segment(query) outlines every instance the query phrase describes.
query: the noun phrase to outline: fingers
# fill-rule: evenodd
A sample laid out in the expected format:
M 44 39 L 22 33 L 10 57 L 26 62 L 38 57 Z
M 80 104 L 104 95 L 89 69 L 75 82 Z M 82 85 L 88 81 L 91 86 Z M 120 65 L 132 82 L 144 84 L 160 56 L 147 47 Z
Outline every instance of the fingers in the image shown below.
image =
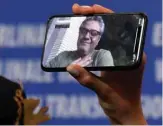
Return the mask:
M 135 74 L 139 74 L 137 76 L 141 79 L 143 78 L 144 71 L 147 60 L 147 57 L 145 53 L 143 53 L 142 60 L 140 65 L 138 69 L 134 70 Z M 141 80 L 141 81 L 142 81 L 143 80 Z
M 78 63 L 81 59 L 82 58 L 80 58 L 76 60 L 71 64 L 75 64 Z
M 93 5 L 92 9 L 93 7 L 93 12 L 96 13 L 115 13 L 110 9 L 106 8 L 100 5 L 94 4 L 96 5 Z
M 83 67 L 87 66 L 93 62 L 93 60 L 89 59 L 91 60 L 87 60 L 87 61 L 83 63 L 82 67 Z
M 42 107 L 39 111 L 35 116 L 35 120 L 37 120 L 37 124 L 39 124 L 43 122 L 47 121 L 51 119 L 49 115 L 46 114 L 47 110 L 48 112 L 48 107 Z
M 49 115 L 44 115 L 46 114 L 40 115 L 36 114 L 38 115 L 31 115 L 31 120 L 30 118 L 27 122 L 26 120 L 26 124 L 31 125 L 38 125 L 47 121 L 51 119 Z
M 79 14 L 80 10 L 79 9 L 79 5 L 78 4 L 74 4 L 72 7 L 72 9 L 73 13 L 78 14 Z
M 103 100 L 107 101 L 108 99 L 114 101 L 114 98 L 117 97 L 117 96 L 114 90 L 106 84 L 98 79 L 95 75 L 90 73 L 83 68 L 77 65 L 71 65 L 67 67 L 67 71 L 81 84 L 86 87 L 96 92 L 99 97 L 103 98 Z
M 38 118 L 37 117 L 37 122 L 34 124 L 38 124 L 37 125 L 47 121 L 51 119 L 49 115 L 44 115 L 42 116 Z
M 87 56 L 82 59 L 80 58 L 76 60 L 71 64 L 75 64 L 74 65 L 76 64 L 81 66 L 84 67 L 88 65 L 93 61 L 91 57 Z
M 91 61 L 92 60 L 91 57 L 86 57 L 84 58 L 80 61 L 78 65 L 81 65 L 83 67 L 88 65 Z
M 89 6 L 79 6 L 78 4 L 74 4 L 72 8 L 73 13 L 76 14 L 89 14 L 93 13 L 93 8 Z
M 25 124 L 31 124 L 29 125 L 33 124 L 31 125 L 37 125 L 43 122 L 50 120 L 50 116 L 45 113 L 48 111 L 48 107 L 42 107 L 39 111 L 38 113 L 34 114 L 34 112 L 35 108 L 39 105 L 40 101 L 41 100 L 36 99 L 32 99 L 32 98 L 30 99 L 25 99 L 24 102 L 24 113 L 25 117 L 24 115 Z
M 74 77 L 76 77 L 74 78 L 78 80 L 76 81 L 80 81 L 78 82 L 82 84 L 82 85 L 95 90 L 98 91 L 96 90 L 101 90 L 101 87 L 102 89 L 105 85 L 101 82 L 101 84 L 98 80 L 98 83 L 93 83 L 97 81 L 92 75 L 83 68 L 77 65 L 71 65 L 67 67 L 67 71 Z
M 74 14 L 86 14 L 101 13 L 113 13 L 113 11 L 100 5 L 98 5 L 96 4 L 91 7 L 92 6 L 81 6 L 77 4 L 75 4 L 72 6 L 72 10 Z
M 41 115 L 45 114 L 48 110 L 48 107 L 43 107 L 39 110 L 38 114 Z
M 140 67 L 142 69 L 144 69 L 145 65 L 147 61 L 147 57 L 144 51 L 142 58 L 142 61 Z
M 34 99 L 30 98 L 32 99 L 24 99 L 23 104 L 24 102 L 24 108 L 26 113 L 33 113 L 34 109 L 39 105 L 40 101 L 39 99 Z

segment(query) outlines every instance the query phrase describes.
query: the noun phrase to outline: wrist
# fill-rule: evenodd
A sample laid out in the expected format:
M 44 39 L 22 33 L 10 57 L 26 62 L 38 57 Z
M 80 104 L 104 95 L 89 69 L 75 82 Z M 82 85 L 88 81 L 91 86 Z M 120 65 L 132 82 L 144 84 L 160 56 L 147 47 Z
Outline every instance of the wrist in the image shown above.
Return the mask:
M 128 113 L 124 114 L 125 115 L 118 118 L 115 118 L 109 117 L 110 120 L 112 125 L 147 125 L 147 122 L 143 114 L 142 110 L 139 110 L 139 111 L 135 109 L 136 110 L 129 112 L 131 113 L 126 114 Z
M 138 116 L 136 117 L 131 118 L 119 119 L 115 120 L 117 119 L 111 119 L 109 118 L 112 125 L 147 125 L 147 123 L 144 117 Z
M 140 103 L 138 106 L 132 107 L 134 108 L 130 110 L 132 111 L 125 117 L 127 118 L 122 118 L 122 123 L 125 125 L 132 125 L 130 124 L 135 125 L 147 125 L 147 122 L 144 116 L 143 111 Z
M 134 116 L 127 118 L 123 118 L 121 122 L 122 125 L 147 125 L 147 123 L 143 115 L 136 115 L 138 116 Z

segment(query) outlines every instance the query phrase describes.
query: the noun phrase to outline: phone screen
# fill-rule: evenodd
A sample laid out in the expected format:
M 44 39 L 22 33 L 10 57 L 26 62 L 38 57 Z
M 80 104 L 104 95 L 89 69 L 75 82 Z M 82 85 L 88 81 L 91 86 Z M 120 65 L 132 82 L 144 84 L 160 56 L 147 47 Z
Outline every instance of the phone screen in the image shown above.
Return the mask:
M 71 64 L 75 64 L 79 65 L 83 67 L 90 68 L 122 67 L 131 66 L 138 62 L 141 54 L 140 51 L 142 43 L 143 35 L 144 22 L 145 22 L 144 18 L 138 14 L 101 14 L 97 15 L 85 15 L 58 16 L 54 16 L 49 19 L 47 26 L 44 48 L 42 59 L 42 67 L 45 69 L 52 69 L 65 68 Z

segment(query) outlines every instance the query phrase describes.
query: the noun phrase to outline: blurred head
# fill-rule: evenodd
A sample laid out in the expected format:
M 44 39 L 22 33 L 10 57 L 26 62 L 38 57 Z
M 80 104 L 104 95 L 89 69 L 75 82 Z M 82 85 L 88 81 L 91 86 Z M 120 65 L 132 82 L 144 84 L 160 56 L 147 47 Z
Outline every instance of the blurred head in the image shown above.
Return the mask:
M 14 125 L 16 124 L 23 125 L 24 116 L 24 112 L 23 109 L 24 109 L 23 105 L 21 101 L 22 97 L 24 99 L 26 98 L 25 94 L 22 90 L 22 89 L 19 84 L 9 80 L 1 76 L 0 77 L 0 82 L 1 86 L 0 91 L 0 98 L 1 102 L 0 103 L 0 125 Z
M 80 54 L 84 56 L 87 55 L 95 49 L 99 42 L 104 31 L 104 26 L 105 28 L 104 22 L 101 16 L 93 16 L 91 17 L 87 17 L 82 23 L 79 29 L 79 35 L 77 45 L 77 49 Z

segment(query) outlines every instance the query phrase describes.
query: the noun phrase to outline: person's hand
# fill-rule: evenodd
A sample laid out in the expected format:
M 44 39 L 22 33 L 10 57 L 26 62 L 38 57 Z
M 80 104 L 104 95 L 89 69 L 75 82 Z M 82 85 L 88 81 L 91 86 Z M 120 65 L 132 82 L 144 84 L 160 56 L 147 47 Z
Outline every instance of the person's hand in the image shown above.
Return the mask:
M 135 125 L 140 125 L 147 124 L 143 114 L 141 100 L 141 91 L 142 83 L 144 68 L 146 61 L 146 56 L 144 53 L 143 56 L 142 62 L 139 68 L 134 70 L 128 71 L 109 71 L 101 72 L 101 77 L 98 77 L 93 74 L 92 73 L 87 71 L 83 68 L 78 65 L 71 65 L 67 67 L 67 71 L 82 85 L 92 90 L 97 94 L 99 101 L 99 103 L 103 109 L 105 113 L 109 118 L 113 124 Z M 72 8 L 73 12 L 76 14 L 80 14 L 99 13 L 113 13 L 113 11 L 109 9 L 103 7 L 99 5 L 93 5 L 92 7 L 84 6 L 83 7 L 78 5 L 79 4 L 74 4 Z
M 45 113 L 48 111 L 48 107 L 42 107 L 39 111 L 38 113 L 34 114 L 34 111 L 39 104 L 40 102 L 40 100 L 34 99 L 26 99 L 23 101 L 24 105 L 24 125 L 37 125 L 49 120 L 50 120 L 50 116 Z
M 23 85 L 22 81 L 18 80 L 18 84 L 20 85 L 21 91 L 20 89 L 18 93 L 17 91 L 17 95 L 19 98 L 19 99 L 17 97 L 15 97 L 15 100 L 19 103 L 22 103 L 23 103 L 24 107 L 24 125 L 37 125 L 49 120 L 50 120 L 50 116 L 45 113 L 48 111 L 48 107 L 41 107 L 38 113 L 34 113 L 35 109 L 39 106 L 40 100 L 38 99 L 28 98 L 30 99 L 26 98 L 26 94 L 23 95 L 25 95 L 24 99 L 22 95 L 24 88 L 23 90 Z M 21 101 L 19 102 L 19 100 L 20 99 Z
M 71 63 L 73 64 L 72 65 L 74 64 L 81 65 L 79 66 L 84 67 L 90 64 L 90 62 L 91 64 L 93 60 L 92 59 L 89 55 L 82 58 L 79 58 Z

